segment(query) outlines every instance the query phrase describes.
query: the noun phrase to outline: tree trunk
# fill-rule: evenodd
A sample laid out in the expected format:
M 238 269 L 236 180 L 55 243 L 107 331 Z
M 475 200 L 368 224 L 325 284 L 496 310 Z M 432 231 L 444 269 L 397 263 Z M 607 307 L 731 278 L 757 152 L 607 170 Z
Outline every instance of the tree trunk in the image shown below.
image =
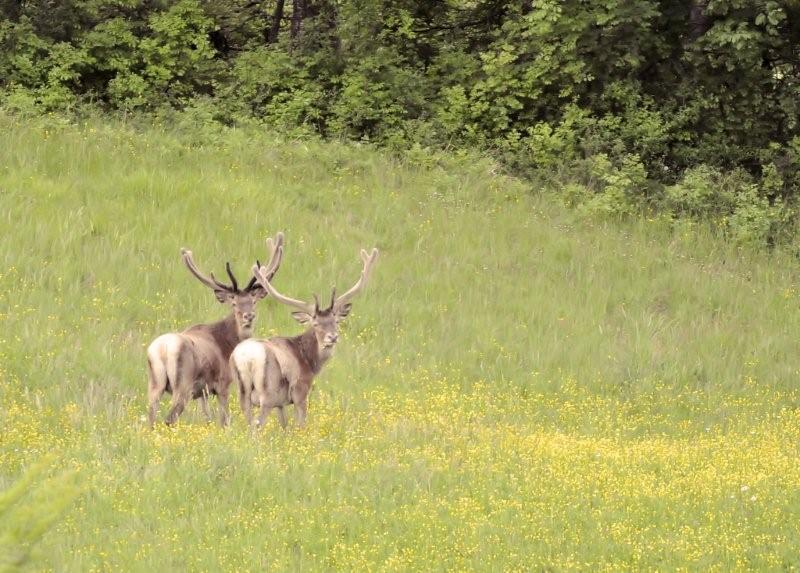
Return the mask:
M 291 19 L 290 33 L 291 39 L 296 39 L 301 32 L 302 22 L 305 17 L 307 0 L 293 0 L 293 7 Z
M 705 34 L 710 27 L 710 19 L 707 13 L 707 8 L 708 0 L 693 0 L 690 11 L 689 26 L 689 43 L 692 43 Z
M 285 0 L 277 0 L 275 8 L 273 12 L 271 23 L 267 38 L 267 43 L 271 44 L 277 42 L 284 10 Z
M 22 0 L 12 0 L 2 1 L 0 0 L 0 17 L 10 20 L 11 22 L 18 23 L 22 14 Z

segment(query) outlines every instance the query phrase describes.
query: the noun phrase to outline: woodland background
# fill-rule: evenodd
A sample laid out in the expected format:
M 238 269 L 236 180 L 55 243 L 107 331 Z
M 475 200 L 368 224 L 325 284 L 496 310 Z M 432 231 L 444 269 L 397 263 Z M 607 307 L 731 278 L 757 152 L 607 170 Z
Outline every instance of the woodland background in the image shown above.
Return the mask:
M 300 0 L 288 1 L 116 0 L 0 1 L 0 106 L 17 113 L 114 111 L 133 117 L 183 118 L 204 125 L 257 125 L 284 133 L 373 142 L 422 162 L 436 162 L 439 151 L 478 150 L 492 154 L 513 174 L 527 177 L 539 188 L 554 189 L 569 204 L 594 213 L 621 215 L 643 211 L 686 220 L 705 220 L 738 243 L 758 246 L 794 243 L 800 174 L 800 1 L 716 0 L 666 1 L 649 0 L 559 1 Z
M 0 229 L 0 474 L 0 572 L 53 571 L 699 571 L 796 570 L 800 562 L 800 366 L 796 333 L 800 332 L 800 1 L 465 1 L 293 0 L 286 1 L 0 0 Z M 315 383 L 307 428 L 249 430 L 236 406 L 228 430 L 208 423 L 193 405 L 175 428 L 147 428 L 145 348 L 157 335 L 220 319 L 226 310 L 184 270 L 179 247 L 192 248 L 202 269 L 219 274 L 229 260 L 239 276 L 265 254 L 264 237 L 285 230 L 288 254 L 278 276 L 281 291 L 299 298 L 351 283 L 359 268 L 358 248 L 377 246 L 382 254 L 367 291 L 343 325 L 340 350 Z M 258 337 L 299 333 L 288 311 L 268 299 L 259 304 Z

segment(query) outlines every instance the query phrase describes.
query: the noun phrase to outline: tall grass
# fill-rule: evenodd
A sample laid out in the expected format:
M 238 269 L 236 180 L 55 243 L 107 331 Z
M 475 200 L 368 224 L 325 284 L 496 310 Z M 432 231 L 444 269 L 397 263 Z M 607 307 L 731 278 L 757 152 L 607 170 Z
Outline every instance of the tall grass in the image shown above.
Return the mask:
M 44 565 L 60 570 L 184 568 L 192 569 L 513 568 L 737 567 L 792 565 L 797 556 L 780 544 L 797 538 L 787 525 L 798 510 L 796 455 L 800 317 L 797 263 L 787 255 L 742 253 L 702 231 L 655 220 L 609 223 L 583 219 L 475 157 L 431 158 L 426 166 L 408 164 L 367 148 L 312 141 L 285 141 L 268 132 L 191 130 L 92 121 L 78 127 L 45 118 L 26 122 L 0 115 L 0 222 L 4 229 L 0 252 L 0 424 L 0 485 L 48 449 L 62 449 L 67 465 L 92 468 L 91 488 L 69 521 L 45 539 Z M 355 301 L 336 356 L 318 379 L 310 404 L 309 430 L 250 437 L 237 415 L 229 433 L 205 427 L 192 406 L 177 431 L 144 432 L 145 390 L 144 347 L 158 334 L 222 317 L 227 310 L 180 265 L 179 247 L 191 247 L 201 268 L 221 274 L 228 259 L 243 281 L 255 258 L 265 259 L 264 239 L 280 229 L 287 234 L 286 258 L 275 280 L 281 291 L 297 298 L 348 286 L 359 276 L 359 248 L 377 246 L 382 253 L 367 291 Z M 255 330 L 262 336 L 300 332 L 287 310 L 268 299 L 260 304 Z M 759 479 L 764 490 L 744 496 Z

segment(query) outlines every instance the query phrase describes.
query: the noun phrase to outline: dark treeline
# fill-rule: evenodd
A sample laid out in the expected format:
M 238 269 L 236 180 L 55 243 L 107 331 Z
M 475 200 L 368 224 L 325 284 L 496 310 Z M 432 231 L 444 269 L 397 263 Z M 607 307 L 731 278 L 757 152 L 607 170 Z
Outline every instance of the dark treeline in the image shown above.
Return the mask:
M 656 204 L 674 214 L 715 219 L 744 241 L 775 242 L 787 233 L 800 183 L 800 1 L 744 0 L 568 0 L 564 1 L 424 0 L 179 0 L 0 0 L 0 87 L 4 107 L 58 110 L 91 103 L 115 110 L 201 109 L 214 120 L 228 124 L 257 121 L 284 129 L 306 128 L 325 136 L 367 140 L 397 149 L 477 148 L 489 151 L 518 173 L 540 177 L 557 177 L 567 199 L 590 209 L 616 213 Z

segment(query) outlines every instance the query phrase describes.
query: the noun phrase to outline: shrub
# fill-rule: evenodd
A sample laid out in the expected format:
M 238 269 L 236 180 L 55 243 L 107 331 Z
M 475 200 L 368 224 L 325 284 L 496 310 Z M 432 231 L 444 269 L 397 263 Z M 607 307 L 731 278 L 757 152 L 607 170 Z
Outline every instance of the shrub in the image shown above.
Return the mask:
M 286 51 L 271 47 L 260 47 L 244 52 L 236 58 L 228 85 L 222 87 L 217 100 L 228 117 L 234 120 L 257 117 L 271 124 L 287 129 L 310 124 L 321 131 L 326 104 L 325 93 L 320 83 L 311 79 L 309 70 L 295 61 Z
M 54 457 L 47 457 L 29 468 L 27 472 L 11 487 L 0 493 L 0 553 L 0 572 L 4 573 L 16 571 L 29 561 L 34 546 L 68 509 L 80 493 L 76 472 L 65 472 L 51 479 L 41 479 L 43 475 L 54 463 Z
M 720 229 L 738 244 L 754 247 L 770 246 L 785 242 L 789 236 L 795 212 L 776 192 L 782 187 L 782 180 L 778 177 L 774 167 L 765 167 L 765 175 L 760 183 L 754 181 L 753 177 L 740 169 L 725 173 L 713 167 L 702 165 L 687 171 L 683 178 L 676 184 L 665 188 L 664 207 L 675 217 L 688 217 L 695 220 L 708 222 Z

